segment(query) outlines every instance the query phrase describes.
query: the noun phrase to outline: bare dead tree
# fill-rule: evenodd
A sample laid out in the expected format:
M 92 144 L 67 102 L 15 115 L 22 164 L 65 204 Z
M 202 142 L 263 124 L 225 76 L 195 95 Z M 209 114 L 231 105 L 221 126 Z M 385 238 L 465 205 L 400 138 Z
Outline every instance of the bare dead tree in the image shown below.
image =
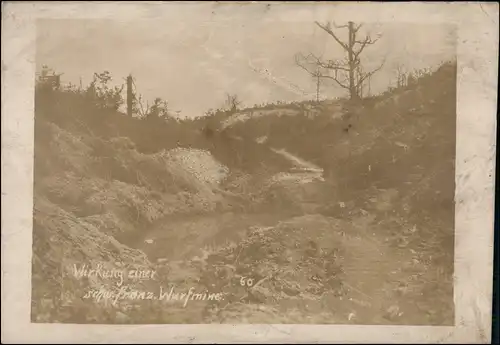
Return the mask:
M 406 69 L 402 64 L 398 63 L 395 70 L 396 70 L 397 84 L 397 88 L 406 86 L 406 84 L 407 74 Z
M 363 72 L 360 74 L 359 66 L 361 65 L 361 60 L 360 56 L 367 47 L 376 43 L 380 37 L 372 39 L 370 35 L 366 35 L 363 39 L 359 38 L 359 31 L 362 26 L 361 23 L 357 25 L 351 21 L 346 25 L 337 26 L 334 22 L 330 23 L 322 24 L 316 21 L 315 24 L 327 33 L 342 47 L 346 54 L 345 58 L 341 60 L 332 60 L 324 61 L 311 54 L 310 55 L 317 59 L 318 66 L 330 72 L 321 75 L 321 78 L 327 78 L 332 80 L 339 86 L 344 89 L 348 90 L 351 100 L 356 100 L 360 98 L 359 92 L 360 86 L 369 78 L 383 67 L 385 63 L 385 59 L 378 67 L 368 72 Z M 348 29 L 348 42 L 342 41 L 333 30 L 335 29 Z
M 241 102 L 236 94 L 226 94 L 226 105 L 230 111 L 234 111 L 233 112 L 237 110 L 241 103 Z

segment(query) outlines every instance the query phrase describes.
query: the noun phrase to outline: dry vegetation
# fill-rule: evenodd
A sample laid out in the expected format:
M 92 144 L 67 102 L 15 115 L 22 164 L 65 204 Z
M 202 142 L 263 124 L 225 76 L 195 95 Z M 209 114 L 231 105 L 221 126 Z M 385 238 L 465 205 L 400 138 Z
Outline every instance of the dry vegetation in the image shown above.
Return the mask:
M 454 230 L 455 64 L 445 63 L 437 71 L 424 74 L 414 83 L 368 99 L 353 107 L 341 100 L 334 102 L 267 105 L 252 109 L 216 111 L 198 119 L 178 121 L 171 118 L 130 118 L 116 110 L 116 105 L 102 106 L 102 97 L 119 102 L 112 90 L 89 95 L 89 89 L 53 89 L 41 83 L 36 90 L 33 276 L 33 321 L 47 322 L 200 323 L 206 322 L 419 324 L 452 325 L 454 312 L 452 287 Z M 78 297 L 91 282 L 71 279 L 65 263 L 99 261 L 113 265 L 153 267 L 162 272 L 160 281 L 138 283 L 137 287 L 156 289 L 163 283 L 225 292 L 224 302 L 193 302 L 188 308 L 142 300 L 131 306 L 84 303 Z M 272 180 L 277 173 L 291 170 L 294 164 L 271 149 L 279 147 L 323 168 L 325 180 L 302 184 Z M 226 127 L 221 124 L 230 117 L 263 110 L 269 111 L 265 116 L 254 116 Z M 252 287 L 239 284 L 242 276 L 253 279 Z M 193 165 L 192 155 L 206 164 Z M 295 116 L 276 116 L 291 111 Z M 151 237 L 153 244 L 143 242 Z

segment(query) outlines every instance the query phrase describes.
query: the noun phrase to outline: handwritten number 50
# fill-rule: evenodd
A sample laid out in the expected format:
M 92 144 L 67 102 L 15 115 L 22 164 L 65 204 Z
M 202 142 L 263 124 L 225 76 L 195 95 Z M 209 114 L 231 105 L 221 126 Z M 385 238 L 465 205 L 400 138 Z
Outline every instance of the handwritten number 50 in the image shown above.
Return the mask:
M 244 277 L 241 277 L 240 281 L 240 285 L 242 286 L 246 286 L 250 287 L 253 286 L 254 280 L 252 278 L 246 279 L 246 277 L 242 276 Z

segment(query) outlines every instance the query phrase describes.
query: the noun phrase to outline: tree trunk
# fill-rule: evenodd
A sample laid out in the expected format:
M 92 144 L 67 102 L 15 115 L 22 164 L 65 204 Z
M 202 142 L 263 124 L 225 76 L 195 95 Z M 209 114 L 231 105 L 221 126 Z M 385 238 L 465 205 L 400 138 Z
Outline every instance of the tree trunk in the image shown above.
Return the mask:
M 319 99 L 320 83 L 320 77 L 319 72 L 317 76 L 316 93 L 316 102 L 319 103 Z
M 366 96 L 370 97 L 371 95 L 371 74 L 368 78 L 368 95 Z
M 133 100 L 132 81 L 132 77 L 130 74 L 127 78 L 127 115 L 130 117 L 134 116 L 133 115 Z
M 355 80 L 355 73 L 357 68 L 354 54 L 355 34 L 354 29 L 354 23 L 349 21 L 348 26 L 349 34 L 348 51 L 349 69 L 348 74 L 349 72 L 349 86 L 350 100 L 355 101 L 359 99 L 359 97 Z

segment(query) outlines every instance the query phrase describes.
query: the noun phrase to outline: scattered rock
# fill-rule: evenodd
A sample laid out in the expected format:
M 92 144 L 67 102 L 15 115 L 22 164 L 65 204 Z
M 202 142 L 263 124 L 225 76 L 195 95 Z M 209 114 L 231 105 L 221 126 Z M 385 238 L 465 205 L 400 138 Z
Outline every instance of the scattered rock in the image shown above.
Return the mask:
M 386 310 L 383 316 L 385 318 L 391 321 L 394 321 L 403 314 L 400 310 L 399 306 L 395 305 L 392 305 Z

